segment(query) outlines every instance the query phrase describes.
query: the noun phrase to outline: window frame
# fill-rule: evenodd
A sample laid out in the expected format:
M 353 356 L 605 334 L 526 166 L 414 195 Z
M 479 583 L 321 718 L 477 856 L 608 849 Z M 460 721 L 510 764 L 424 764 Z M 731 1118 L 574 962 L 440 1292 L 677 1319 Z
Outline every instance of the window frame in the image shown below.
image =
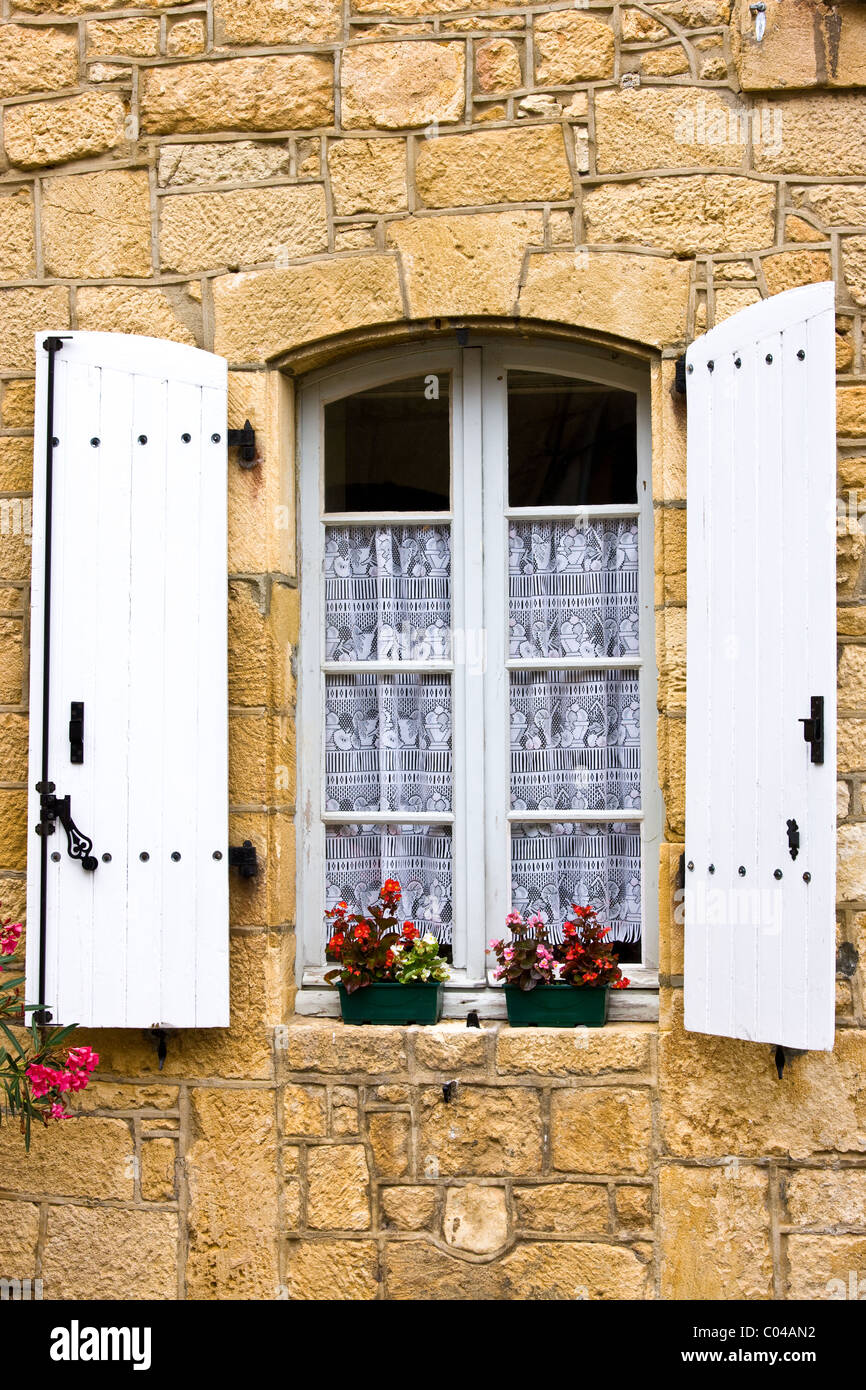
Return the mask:
M 456 660 L 424 666 L 428 669 L 450 669 L 452 684 L 454 783 L 453 805 L 453 964 L 446 1015 L 478 1008 L 485 1015 L 504 1013 L 504 1001 L 486 968 L 485 945 L 510 908 L 510 820 L 533 820 L 533 813 L 510 813 L 508 689 L 508 529 L 510 519 L 638 516 L 640 660 L 597 660 L 594 667 L 626 666 L 640 671 L 642 964 L 626 967 L 633 988 L 616 997 L 618 1017 L 654 1017 L 657 1001 L 634 992 L 657 990 L 658 935 L 657 890 L 663 806 L 657 771 L 652 477 L 649 363 L 639 367 L 610 350 L 477 336 L 470 347 L 427 340 L 373 352 L 311 372 L 298 391 L 298 527 L 301 622 L 298 694 L 297 899 L 298 907 L 297 1012 L 312 1014 L 337 1012 L 336 992 L 322 990 L 325 824 L 321 807 L 324 776 L 324 621 L 323 544 L 326 526 L 426 522 L 448 524 L 452 535 L 452 626 L 485 633 L 486 653 L 484 676 Z M 507 371 L 549 372 L 635 393 L 637 412 L 637 503 L 632 505 L 507 509 Z M 400 378 L 448 372 L 451 380 L 451 507 L 449 512 L 324 513 L 324 405 Z M 480 516 L 479 545 L 472 545 L 465 529 L 471 516 Z M 384 812 L 364 819 L 400 823 L 414 819 L 406 814 Z M 585 813 L 546 815 L 545 821 L 606 819 Z M 472 789 L 484 785 L 485 814 L 478 816 Z M 424 814 L 413 818 L 427 824 L 438 819 Z M 348 675 L 355 663 L 336 663 Z M 567 668 L 580 670 L 582 664 L 568 659 Z

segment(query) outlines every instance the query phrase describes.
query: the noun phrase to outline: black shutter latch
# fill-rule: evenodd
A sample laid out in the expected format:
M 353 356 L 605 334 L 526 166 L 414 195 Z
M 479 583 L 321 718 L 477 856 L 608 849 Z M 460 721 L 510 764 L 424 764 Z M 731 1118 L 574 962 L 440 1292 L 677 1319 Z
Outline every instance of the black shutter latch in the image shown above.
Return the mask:
M 812 697 L 810 705 L 810 718 L 801 718 L 798 722 L 802 722 L 805 741 L 811 744 L 811 762 L 818 765 L 822 765 L 824 761 L 824 697 Z

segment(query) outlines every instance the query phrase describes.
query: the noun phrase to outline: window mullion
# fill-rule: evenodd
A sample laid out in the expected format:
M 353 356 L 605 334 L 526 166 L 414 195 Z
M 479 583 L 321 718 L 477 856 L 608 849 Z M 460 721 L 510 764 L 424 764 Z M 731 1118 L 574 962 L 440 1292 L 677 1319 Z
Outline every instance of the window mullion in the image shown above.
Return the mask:
M 500 932 L 510 904 L 510 831 L 508 819 L 510 796 L 507 647 L 508 621 L 508 525 L 506 520 L 507 450 L 506 446 L 507 406 L 505 375 L 499 351 L 486 348 L 483 393 L 484 482 L 483 497 L 484 596 L 486 621 L 486 666 L 484 698 L 484 739 L 486 751 L 484 791 L 485 865 L 485 931 L 481 943 Z
M 484 613 L 482 583 L 482 553 L 479 531 L 482 498 L 481 349 L 468 348 L 461 351 L 460 391 L 455 393 L 452 546 L 453 568 L 452 698 L 454 710 L 454 898 L 455 902 L 454 965 L 477 975 L 483 968 L 483 935 L 479 937 L 478 926 L 483 920 L 483 818 L 479 815 L 478 790 L 483 784 L 485 754 L 482 697 L 484 654 Z

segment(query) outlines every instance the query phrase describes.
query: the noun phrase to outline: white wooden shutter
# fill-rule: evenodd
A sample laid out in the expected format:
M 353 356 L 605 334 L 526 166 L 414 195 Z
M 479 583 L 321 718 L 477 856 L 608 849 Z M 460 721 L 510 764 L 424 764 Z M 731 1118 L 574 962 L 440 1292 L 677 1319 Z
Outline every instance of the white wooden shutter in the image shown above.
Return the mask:
M 740 312 L 693 343 L 687 352 L 688 448 L 687 695 L 685 931 L 685 1028 L 802 1049 L 832 1049 L 834 1038 L 835 843 L 836 755 L 834 285 L 823 283 L 784 293 Z M 824 762 L 815 763 L 801 721 L 810 717 L 812 697 L 824 698 Z M 799 849 L 795 859 L 789 850 L 788 820 L 799 828 Z
M 45 1004 L 54 1021 L 100 1027 L 223 1026 L 228 1024 L 227 758 L 226 363 L 214 355 L 170 342 L 123 335 L 77 332 L 65 335 L 55 356 L 51 544 L 48 774 L 81 833 L 92 839 L 97 868 L 90 872 L 69 855 L 62 826 L 46 837 L 44 997 L 40 999 L 41 838 L 38 832 L 42 759 L 48 377 L 47 333 L 38 335 L 32 565 L 27 1000 Z M 69 729 L 71 702 L 84 702 L 83 763 L 72 762 Z

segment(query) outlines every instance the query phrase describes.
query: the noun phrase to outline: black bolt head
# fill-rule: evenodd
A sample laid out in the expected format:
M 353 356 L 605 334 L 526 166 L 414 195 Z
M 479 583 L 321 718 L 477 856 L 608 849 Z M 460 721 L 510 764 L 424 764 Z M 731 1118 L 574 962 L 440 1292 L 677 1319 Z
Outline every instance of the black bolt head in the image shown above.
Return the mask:
M 181 437 L 182 442 L 187 443 L 191 442 L 191 435 L 188 433 L 183 433 Z
M 181 859 L 181 853 L 177 851 L 171 852 L 171 860 L 174 862 L 179 862 Z
M 143 434 L 138 436 L 138 442 L 141 446 L 147 444 L 147 436 Z
M 145 851 L 142 851 L 139 856 L 140 860 L 143 862 L 148 862 L 150 857 L 149 853 Z
M 777 880 L 781 880 L 783 876 L 783 872 L 779 869 L 774 870 L 774 878 Z
M 798 350 L 796 355 L 798 360 L 801 361 L 805 360 L 805 350 L 802 349 Z
M 211 437 L 212 440 L 215 444 L 220 442 L 222 436 L 218 433 L 213 433 Z
M 218 861 L 222 859 L 222 852 L 218 850 L 215 850 L 212 855 L 213 859 Z
M 738 869 L 738 874 L 742 877 L 746 877 L 746 870 L 745 866 L 740 865 Z
M 765 360 L 767 364 L 772 364 L 773 360 L 773 354 L 767 354 Z
M 112 861 L 112 857 L 111 853 L 107 852 L 102 854 L 102 860 L 104 863 L 108 863 Z
M 97 437 L 93 437 L 90 441 L 91 446 L 95 448 L 100 446 L 100 439 Z

